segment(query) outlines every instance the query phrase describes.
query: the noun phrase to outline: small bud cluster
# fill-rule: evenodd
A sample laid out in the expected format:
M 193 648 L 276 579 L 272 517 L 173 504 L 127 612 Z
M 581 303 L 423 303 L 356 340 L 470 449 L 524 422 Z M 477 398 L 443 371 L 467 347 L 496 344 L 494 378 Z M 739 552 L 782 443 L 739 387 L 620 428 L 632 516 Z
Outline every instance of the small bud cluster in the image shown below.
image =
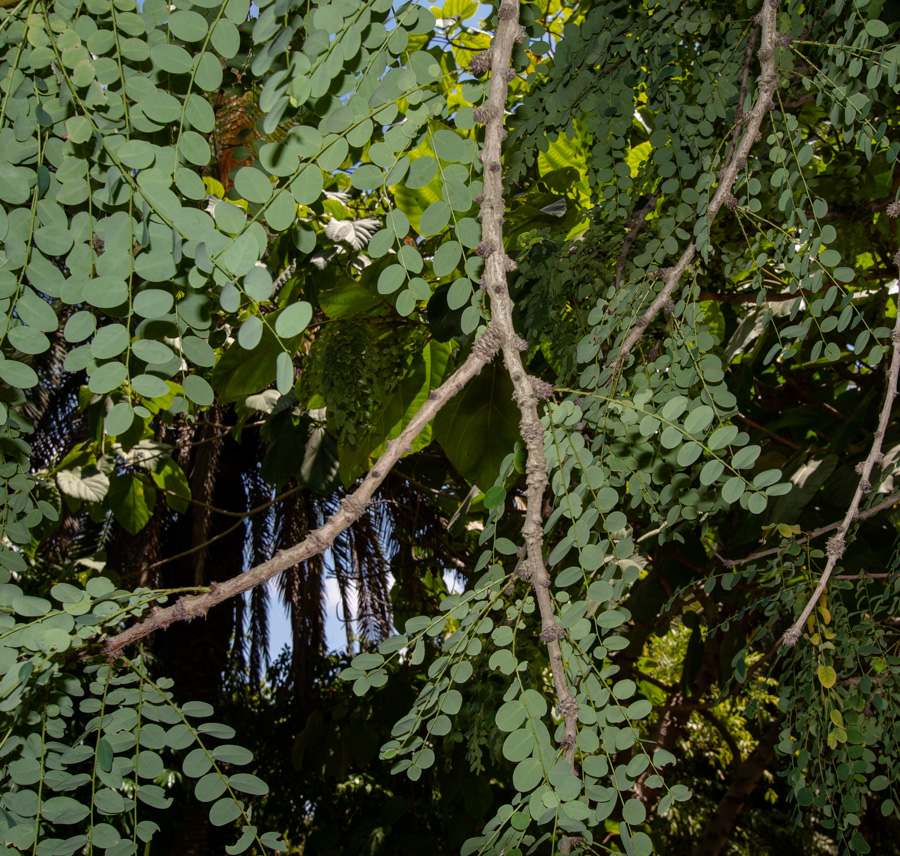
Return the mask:
M 900 214 L 900 201 L 894 201 L 887 206 L 886 211 L 888 217 L 892 219 L 896 219 Z
M 492 241 L 481 241 L 476 249 L 477 255 L 483 258 L 487 258 L 496 251 L 496 247 Z
M 539 400 L 543 400 L 551 398 L 555 392 L 555 387 L 550 383 L 542 379 L 533 376 L 530 378 L 533 391 Z
M 474 56 L 470 61 L 468 68 L 473 75 L 481 75 L 490 69 L 492 58 L 492 51 L 488 49 Z
M 473 118 L 476 123 L 481 124 L 486 124 L 491 117 L 491 109 L 485 105 L 475 109 L 473 113 Z

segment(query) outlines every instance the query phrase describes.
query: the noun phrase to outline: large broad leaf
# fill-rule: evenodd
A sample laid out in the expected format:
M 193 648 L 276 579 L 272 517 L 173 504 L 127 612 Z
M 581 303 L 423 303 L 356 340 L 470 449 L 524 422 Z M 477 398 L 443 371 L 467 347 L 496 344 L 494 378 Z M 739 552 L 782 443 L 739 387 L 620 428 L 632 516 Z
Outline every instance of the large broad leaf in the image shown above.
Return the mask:
M 341 478 L 345 485 L 349 485 L 369 468 L 372 459 L 378 457 L 384 450 L 387 442 L 396 438 L 427 399 L 429 394 L 442 382 L 447 373 L 450 353 L 450 345 L 432 340 L 426 344 L 420 355 L 414 359 L 411 371 L 395 390 L 384 398 L 372 421 L 371 430 L 362 436 L 357 444 L 351 447 L 345 444 L 340 450 L 340 468 Z M 428 424 L 413 443 L 410 451 L 419 451 L 432 441 L 432 426 Z
M 774 523 L 782 522 L 790 524 L 798 522 L 800 513 L 811 501 L 820 488 L 831 475 L 839 462 L 837 456 L 826 455 L 820 459 L 811 459 L 803 463 L 791 476 L 793 487 L 789 493 L 779 497 L 771 512 L 769 522 Z
M 485 490 L 493 484 L 499 474 L 501 462 L 512 450 L 519 437 L 519 412 L 512 398 L 513 386 L 503 366 L 497 361 L 487 367 L 441 410 L 434 422 L 434 437 L 441 445 L 455 468 L 470 482 Z
M 346 278 L 335 287 L 320 293 L 319 298 L 320 305 L 328 317 L 332 319 L 339 319 L 355 317 L 361 315 L 383 314 L 393 308 L 385 300 L 353 280 Z
M 121 524 L 126 531 L 133 535 L 140 531 L 149 522 L 156 499 L 156 491 L 148 485 L 144 484 L 141 480 L 130 475 L 115 475 L 111 481 L 108 495 L 110 507 L 116 520 Z
M 107 494 L 110 484 L 107 474 L 100 468 L 94 455 L 79 445 L 71 450 L 60 464 L 56 476 L 58 488 L 65 496 L 90 502 L 100 502 Z

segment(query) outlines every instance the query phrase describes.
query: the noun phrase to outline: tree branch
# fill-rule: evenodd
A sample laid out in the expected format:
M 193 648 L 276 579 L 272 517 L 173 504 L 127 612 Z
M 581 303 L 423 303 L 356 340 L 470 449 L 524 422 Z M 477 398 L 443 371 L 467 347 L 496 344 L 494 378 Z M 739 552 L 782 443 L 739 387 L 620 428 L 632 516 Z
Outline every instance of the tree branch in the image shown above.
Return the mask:
M 734 560 L 723 557 L 714 551 L 714 554 L 725 567 L 731 568 L 743 565 L 781 552 L 785 549 L 784 544 L 776 547 L 756 552 L 741 559 Z M 900 502 L 900 492 L 896 492 L 876 505 L 862 511 L 857 511 L 854 517 L 855 521 L 865 520 Z M 840 527 L 844 521 L 837 521 L 827 525 L 811 531 L 797 543 L 805 544 L 819 537 Z
M 882 461 L 882 446 L 892 411 L 900 372 L 900 311 L 898 311 L 892 336 L 892 357 L 887 375 L 883 401 L 878 424 L 869 454 L 857 469 L 860 479 L 849 507 L 834 536 L 829 539 L 826 550 L 827 558 L 826 566 L 812 596 L 795 622 L 782 637 L 783 644 L 793 646 L 798 641 L 804 625 L 824 592 L 834 569 L 844 553 L 847 535 L 851 526 L 859 517 L 859 504 L 871 488 L 870 477 L 876 464 Z M 898 267 L 900 267 L 900 254 L 898 254 Z
M 557 621 L 549 591 L 551 580 L 543 559 L 543 534 L 542 517 L 543 495 L 548 485 L 547 464 L 543 449 L 544 431 L 538 410 L 538 397 L 550 397 L 553 386 L 528 375 L 522 363 L 521 351 L 528 346 L 515 332 L 512 317 L 513 304 L 507 288 L 508 262 L 503 243 L 503 216 L 505 208 L 503 193 L 501 151 L 504 134 L 503 121 L 509 81 L 515 75 L 509 64 L 514 44 L 525 35 L 519 25 L 519 0 L 500 0 L 498 30 L 492 42 L 490 86 L 486 104 L 480 108 L 486 118 L 485 141 L 481 159 L 484 169 L 484 190 L 481 212 L 483 238 L 478 251 L 486 257 L 483 284 L 490 298 L 491 328 L 499 333 L 503 358 L 514 388 L 513 396 L 520 411 L 520 432 L 527 451 L 526 472 L 526 512 L 522 531 L 524 543 L 523 558 L 526 576 L 530 580 L 541 618 L 540 639 L 546 644 L 557 698 L 556 706 L 565 723 L 561 741 L 572 775 L 577 775 L 575 756 L 578 704 L 568 685 L 560 642 L 566 633 Z M 570 836 L 563 836 L 559 846 L 562 853 L 569 853 L 574 842 Z
M 163 609 L 154 608 L 145 619 L 106 641 L 104 651 L 111 660 L 120 656 L 124 647 L 176 622 L 204 616 L 211 607 L 243 593 L 265 582 L 283 571 L 328 549 L 338 535 L 363 514 L 368 503 L 391 469 L 409 448 L 416 437 L 444 405 L 472 379 L 496 354 L 500 339 L 495 331 L 489 329 L 475 345 L 469 357 L 451 376 L 433 392 L 396 439 L 390 443 L 357 490 L 343 499 L 340 510 L 298 544 L 277 554 L 270 560 L 224 582 L 211 585 L 208 593 L 180 598 L 174 605 Z
M 740 171 L 746 164 L 749 153 L 758 137 L 763 119 L 772 106 L 778 82 L 775 50 L 777 43 L 777 16 L 778 0 L 765 0 L 761 13 L 761 44 L 758 54 L 761 70 L 758 80 L 759 91 L 756 104 L 744 119 L 744 132 L 731 160 L 726 162 L 719 175 L 720 179 L 706 216 L 710 228 L 723 204 L 733 204 L 732 189 Z M 631 350 L 641 338 L 646 328 L 664 306 L 668 304 L 683 275 L 696 255 L 696 242 L 692 240 L 674 267 L 667 270 L 665 284 L 646 310 L 640 315 L 625 338 L 617 356 L 609 365 L 621 368 Z

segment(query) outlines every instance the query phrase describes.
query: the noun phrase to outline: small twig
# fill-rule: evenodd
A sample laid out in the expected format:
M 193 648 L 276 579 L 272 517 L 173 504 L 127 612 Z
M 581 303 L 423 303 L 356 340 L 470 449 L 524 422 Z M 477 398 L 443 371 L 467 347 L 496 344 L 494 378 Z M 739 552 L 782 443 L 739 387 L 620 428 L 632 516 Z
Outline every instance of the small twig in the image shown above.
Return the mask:
M 277 502 L 303 489 L 305 485 L 298 485 L 284 493 L 246 513 L 228 513 L 241 517 L 236 523 L 209 539 L 177 554 L 167 557 L 147 566 L 146 570 L 151 570 L 178 560 L 202 550 L 233 532 L 243 524 L 245 518 L 256 514 L 269 508 Z M 188 501 L 212 511 L 225 514 L 224 510 L 218 509 L 196 500 L 190 500 L 180 495 L 172 493 L 183 501 Z M 167 493 L 173 492 L 163 491 Z
M 701 291 L 697 299 L 700 302 L 708 301 L 732 303 L 757 303 L 758 293 L 734 293 L 724 294 L 705 291 Z M 807 296 L 811 293 L 805 289 L 798 289 L 795 293 L 764 294 L 764 302 L 774 303 L 794 300 L 800 297 Z
M 633 216 L 631 228 L 624 241 L 617 261 L 614 287 L 618 290 L 621 284 L 630 252 L 639 232 L 644 225 L 649 214 L 654 211 L 660 194 L 655 191 L 649 198 L 646 204 Z
M 833 575 L 833 579 L 837 580 L 856 581 L 869 579 L 874 580 L 882 580 L 891 578 L 896 575 L 893 573 L 869 573 L 864 572 L 854 575 Z
M 714 554 L 725 567 L 731 568 L 747 564 L 782 552 L 786 549 L 786 545 L 782 544 L 776 547 L 767 549 L 749 555 L 741 559 L 734 560 L 723 557 L 713 550 Z M 860 521 L 876 515 L 900 501 L 900 492 L 896 492 L 880 503 L 855 514 L 854 521 Z M 835 522 L 811 531 L 797 542 L 801 544 L 809 543 L 822 535 L 841 527 L 842 521 Z
M 741 763 L 742 757 L 739 747 L 736 740 L 719 718 L 709 710 L 704 708 L 699 708 L 695 711 L 699 715 L 713 726 L 720 734 L 726 743 L 733 756 L 733 763 L 736 765 Z
M 744 121 L 744 105 L 746 100 L 751 64 L 756 51 L 761 29 L 758 25 L 749 37 L 745 52 L 745 61 L 742 73 L 738 102 L 735 111 L 735 126 L 732 133 L 732 138 L 726 154 L 725 163 L 729 164 L 737 145 L 740 131 L 740 126 Z
M 828 541 L 826 552 L 828 557 L 825 569 L 811 597 L 798 618 L 783 636 L 783 644 L 790 646 L 796 644 L 806 621 L 825 590 L 834 568 L 843 555 L 850 526 L 858 519 L 860 502 L 871 488 L 870 477 L 876 464 L 883 460 L 882 446 L 892 412 L 900 371 L 900 311 L 898 311 L 892 337 L 892 357 L 886 380 L 883 402 L 877 427 L 869 454 L 858 469 L 860 479 L 849 507 L 834 536 Z
M 750 419 L 738 411 L 735 415 L 749 426 L 759 431 L 772 439 L 785 445 L 794 450 L 800 449 L 799 445 L 778 435 L 770 430 Z
M 740 170 L 747 163 L 747 157 L 759 134 L 763 119 L 772 106 L 778 82 L 776 62 L 777 18 L 778 0 L 765 0 L 761 13 L 761 25 L 762 43 L 758 52 L 761 70 L 758 80 L 759 91 L 756 104 L 743 121 L 744 132 L 739 144 L 733 153 L 733 158 L 725 164 L 719 174 L 720 178 L 717 189 L 709 205 L 706 217 L 710 228 L 722 206 L 733 201 L 732 189 Z M 696 242 L 692 240 L 674 267 L 668 270 L 663 288 L 632 326 L 615 358 L 607 364 L 621 369 L 630 352 L 640 339 L 650 323 L 664 306 L 668 305 L 677 286 L 696 255 Z

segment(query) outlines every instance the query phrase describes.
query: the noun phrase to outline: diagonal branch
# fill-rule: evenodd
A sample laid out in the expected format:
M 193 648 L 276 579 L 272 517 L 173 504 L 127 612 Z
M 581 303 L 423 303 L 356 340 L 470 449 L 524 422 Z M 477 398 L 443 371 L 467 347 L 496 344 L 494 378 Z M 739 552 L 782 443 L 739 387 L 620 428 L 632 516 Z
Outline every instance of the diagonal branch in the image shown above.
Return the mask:
M 758 80 L 759 89 L 756 104 L 743 120 L 744 132 L 731 160 L 726 162 L 719 175 L 718 187 L 708 207 L 707 216 L 708 227 L 712 225 L 722 206 L 735 204 L 732 190 L 741 169 L 745 168 L 750 150 L 758 138 L 763 120 L 767 112 L 771 109 L 778 82 L 775 49 L 778 43 L 777 20 L 777 10 L 780 0 L 765 0 L 761 14 L 761 44 L 758 54 L 761 70 Z M 692 240 L 674 267 L 665 271 L 665 284 L 646 310 L 640 315 L 625 338 L 616 358 L 612 363 L 617 369 L 622 367 L 629 353 L 641 338 L 648 325 L 664 306 L 668 304 L 683 275 L 696 255 L 696 242 Z
M 391 442 L 357 490 L 343 499 L 340 510 L 298 544 L 280 552 L 270 560 L 224 582 L 212 585 L 208 593 L 180 598 L 174 605 L 163 609 L 156 608 L 142 621 L 106 641 L 104 649 L 109 658 L 120 657 L 124 647 L 176 622 L 202 616 L 213 606 L 239 595 L 267 581 L 283 571 L 324 552 L 340 533 L 363 514 L 368 503 L 391 469 L 411 445 L 413 441 L 442 407 L 489 363 L 498 350 L 499 336 L 490 328 L 475 345 L 469 357 L 450 377 L 433 392 L 397 438 Z
M 725 567 L 731 568 L 747 564 L 754 561 L 783 552 L 786 548 L 784 544 L 756 552 L 743 558 L 734 560 L 725 558 L 714 552 L 714 554 Z M 881 502 L 863 511 L 857 511 L 854 517 L 854 521 L 860 521 L 876 515 L 900 502 L 900 492 L 895 492 Z M 801 544 L 809 543 L 822 535 L 839 528 L 843 521 L 837 521 L 812 531 L 797 542 Z
M 847 535 L 851 526 L 860 516 L 859 507 L 863 497 L 871 490 L 870 477 L 874 468 L 882 459 L 882 446 L 893 408 L 900 371 L 900 311 L 898 311 L 892 337 L 892 353 L 878 425 L 869 454 L 857 469 L 860 479 L 849 507 L 834 536 L 828 540 L 826 549 L 827 559 L 826 566 L 812 596 L 797 619 L 782 638 L 783 644 L 793 646 L 798 641 L 804 625 L 824 592 L 835 567 L 844 553 Z M 900 268 L 900 252 L 896 260 Z

